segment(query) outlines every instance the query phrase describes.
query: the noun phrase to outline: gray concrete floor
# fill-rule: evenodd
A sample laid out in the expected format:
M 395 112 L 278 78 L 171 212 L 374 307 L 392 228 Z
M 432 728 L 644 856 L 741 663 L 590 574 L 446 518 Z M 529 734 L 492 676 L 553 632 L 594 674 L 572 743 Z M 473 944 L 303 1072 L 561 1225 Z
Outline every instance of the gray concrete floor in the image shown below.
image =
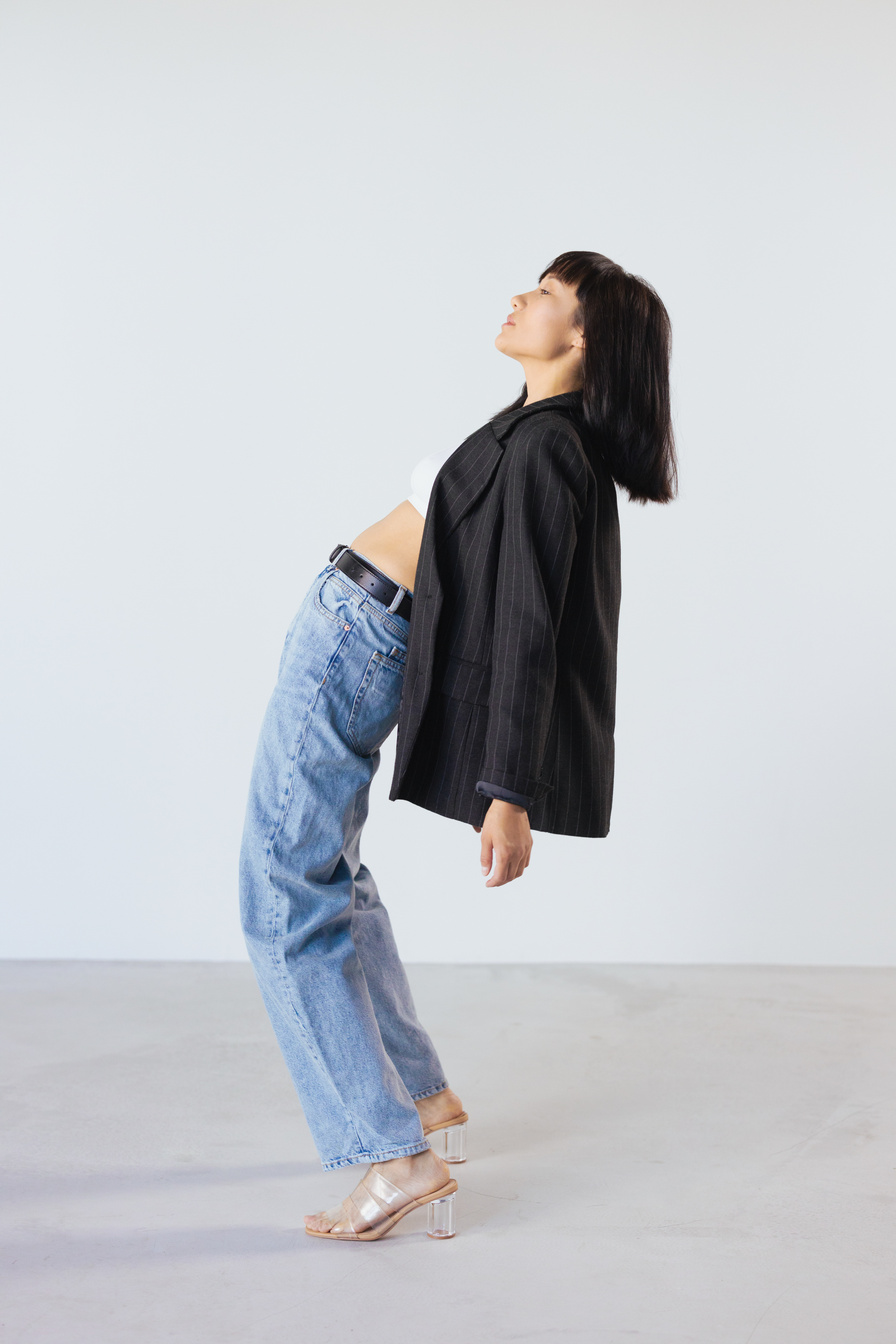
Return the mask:
M 418 1008 L 470 1113 L 468 1163 L 458 1168 L 458 1236 L 440 1244 L 425 1236 L 425 1212 L 412 1213 L 380 1243 L 332 1245 L 303 1235 L 302 1213 L 337 1203 L 364 1169 L 323 1174 L 247 965 L 29 962 L 3 966 L 4 1278 L 0 1339 L 28 1343 L 360 1341 L 381 1344 L 559 1340 L 617 1344 L 888 1344 L 896 1342 L 896 1072 L 894 1066 L 896 971 L 804 968 L 563 966 L 410 967 Z

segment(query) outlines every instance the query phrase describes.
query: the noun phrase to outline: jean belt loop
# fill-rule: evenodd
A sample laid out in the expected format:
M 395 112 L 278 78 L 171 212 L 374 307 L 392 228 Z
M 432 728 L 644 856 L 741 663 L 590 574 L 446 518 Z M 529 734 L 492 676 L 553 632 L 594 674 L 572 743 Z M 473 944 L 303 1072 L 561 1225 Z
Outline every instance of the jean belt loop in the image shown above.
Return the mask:
M 343 545 L 336 555 L 335 555 L 330 563 L 335 566 L 337 561 L 348 551 L 352 548 L 348 545 Z
M 392 601 L 389 605 L 387 609 L 391 614 L 395 613 L 397 608 L 400 604 L 407 590 L 403 585 L 399 584 L 395 595 Z

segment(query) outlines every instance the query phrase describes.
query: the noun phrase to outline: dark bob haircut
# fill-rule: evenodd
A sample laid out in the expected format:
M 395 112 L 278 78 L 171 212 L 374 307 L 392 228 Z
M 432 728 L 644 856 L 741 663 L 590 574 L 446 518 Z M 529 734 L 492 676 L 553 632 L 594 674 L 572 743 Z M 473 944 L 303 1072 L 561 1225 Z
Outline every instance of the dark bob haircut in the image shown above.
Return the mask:
M 541 273 L 539 281 L 549 274 L 575 289 L 579 301 L 574 323 L 585 333 L 583 407 L 588 451 L 600 453 L 615 481 L 628 492 L 631 501 L 667 503 L 675 497 L 678 485 L 676 451 L 671 418 L 669 379 L 671 325 L 667 310 L 650 283 L 630 273 L 601 253 L 569 250 L 556 257 Z M 504 410 L 519 409 L 527 398 L 525 383 L 519 397 Z

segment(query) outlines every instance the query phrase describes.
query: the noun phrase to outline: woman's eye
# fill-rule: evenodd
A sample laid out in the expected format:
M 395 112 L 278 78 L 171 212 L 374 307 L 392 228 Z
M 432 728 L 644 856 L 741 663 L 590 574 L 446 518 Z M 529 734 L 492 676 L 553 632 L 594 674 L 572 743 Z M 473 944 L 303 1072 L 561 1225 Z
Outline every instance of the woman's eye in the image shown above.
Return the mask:
M 544 294 L 548 294 L 551 292 L 546 289 L 541 287 L 540 292 Z

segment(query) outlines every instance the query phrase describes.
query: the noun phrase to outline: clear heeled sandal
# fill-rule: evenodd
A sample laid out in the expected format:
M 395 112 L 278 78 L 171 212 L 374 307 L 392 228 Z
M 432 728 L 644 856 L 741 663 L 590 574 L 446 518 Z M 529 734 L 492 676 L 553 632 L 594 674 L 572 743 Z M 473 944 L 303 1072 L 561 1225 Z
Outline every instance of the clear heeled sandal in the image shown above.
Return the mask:
M 434 1152 L 443 1160 L 450 1163 L 466 1162 L 466 1126 L 469 1114 L 462 1111 L 458 1116 L 446 1121 L 423 1127 L 424 1137 L 435 1136 L 431 1144 Z
M 371 1164 L 355 1191 L 342 1201 L 341 1209 L 343 1217 L 327 1231 L 318 1231 L 305 1226 L 309 1235 L 332 1240 L 375 1240 L 385 1235 L 401 1218 L 414 1209 L 428 1205 L 427 1234 L 436 1240 L 455 1236 L 455 1196 L 458 1186 L 453 1178 L 441 1188 L 421 1197 L 413 1197 L 395 1185 Z

